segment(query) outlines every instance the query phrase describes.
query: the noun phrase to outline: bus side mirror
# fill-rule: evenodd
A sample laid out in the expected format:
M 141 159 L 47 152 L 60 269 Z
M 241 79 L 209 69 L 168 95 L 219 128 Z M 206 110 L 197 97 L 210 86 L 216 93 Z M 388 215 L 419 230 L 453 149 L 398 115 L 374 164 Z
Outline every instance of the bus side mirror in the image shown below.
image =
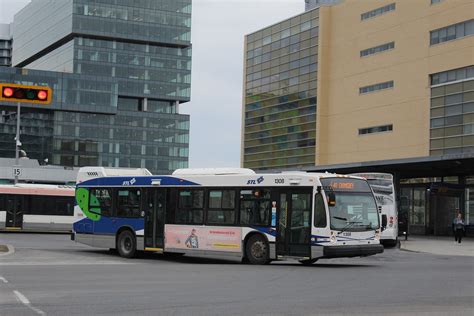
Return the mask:
M 336 204 L 336 198 L 334 193 L 333 192 L 329 192 L 327 195 L 328 202 L 328 206 L 331 207 L 335 206 Z
M 383 232 L 386 229 L 387 225 L 387 216 L 388 215 L 384 214 L 380 217 L 382 218 L 381 229 Z

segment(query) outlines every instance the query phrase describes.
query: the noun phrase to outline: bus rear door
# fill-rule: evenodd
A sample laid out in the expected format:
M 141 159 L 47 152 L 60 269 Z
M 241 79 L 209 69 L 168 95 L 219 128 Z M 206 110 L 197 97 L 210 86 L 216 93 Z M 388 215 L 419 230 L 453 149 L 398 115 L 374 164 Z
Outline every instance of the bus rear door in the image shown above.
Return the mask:
M 165 220 L 166 198 L 166 189 L 162 188 L 151 188 L 147 190 L 145 210 L 145 225 L 144 229 L 145 241 L 145 250 L 154 251 L 162 251 L 164 246 L 164 226 Z

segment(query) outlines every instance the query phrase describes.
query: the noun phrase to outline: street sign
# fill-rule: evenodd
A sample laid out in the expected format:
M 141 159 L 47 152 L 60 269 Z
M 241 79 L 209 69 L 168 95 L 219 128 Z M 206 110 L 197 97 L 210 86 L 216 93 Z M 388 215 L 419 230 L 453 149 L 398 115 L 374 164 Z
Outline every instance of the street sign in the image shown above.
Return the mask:
M 32 86 L 15 84 L 5 83 L 0 83 L 0 100 L 3 101 L 13 102 L 32 103 L 47 105 L 51 103 L 52 99 L 52 89 L 48 87 L 40 86 Z
M 13 167 L 13 175 L 14 177 L 18 177 L 22 175 L 22 168 L 18 167 Z

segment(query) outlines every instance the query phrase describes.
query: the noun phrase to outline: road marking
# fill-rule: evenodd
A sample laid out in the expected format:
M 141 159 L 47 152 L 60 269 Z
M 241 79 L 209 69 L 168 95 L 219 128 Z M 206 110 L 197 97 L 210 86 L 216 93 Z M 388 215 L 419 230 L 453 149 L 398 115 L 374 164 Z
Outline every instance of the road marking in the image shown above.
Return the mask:
M 18 262 L 0 262 L 0 266 L 70 266 L 81 265 L 79 266 L 88 265 L 134 265 L 140 264 L 142 263 L 136 262 L 129 263 L 127 262 L 84 262 L 80 263 L 76 262 L 58 262 L 50 263 L 46 262 L 42 263 L 38 263 Z
M 8 280 L 6 280 L 3 276 L 0 276 L 0 281 L 1 281 L 6 284 L 7 282 L 8 284 Z
M 13 291 L 13 292 L 19 301 L 33 311 L 40 315 L 45 315 L 47 314 L 43 311 L 31 305 L 30 301 L 28 300 L 26 296 L 25 296 L 20 292 L 16 290 Z

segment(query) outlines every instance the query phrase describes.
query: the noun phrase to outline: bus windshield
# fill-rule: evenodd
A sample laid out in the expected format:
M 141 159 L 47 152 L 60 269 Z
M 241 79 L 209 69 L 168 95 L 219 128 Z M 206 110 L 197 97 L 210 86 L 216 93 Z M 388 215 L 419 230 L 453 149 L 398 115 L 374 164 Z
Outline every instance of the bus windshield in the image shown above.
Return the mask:
M 336 201 L 335 205 L 329 207 L 330 221 L 330 227 L 335 230 L 354 231 L 374 230 L 379 228 L 379 217 L 374 197 L 370 188 L 367 182 L 359 179 L 339 178 L 320 179 L 326 192 L 332 191 L 335 195 Z

